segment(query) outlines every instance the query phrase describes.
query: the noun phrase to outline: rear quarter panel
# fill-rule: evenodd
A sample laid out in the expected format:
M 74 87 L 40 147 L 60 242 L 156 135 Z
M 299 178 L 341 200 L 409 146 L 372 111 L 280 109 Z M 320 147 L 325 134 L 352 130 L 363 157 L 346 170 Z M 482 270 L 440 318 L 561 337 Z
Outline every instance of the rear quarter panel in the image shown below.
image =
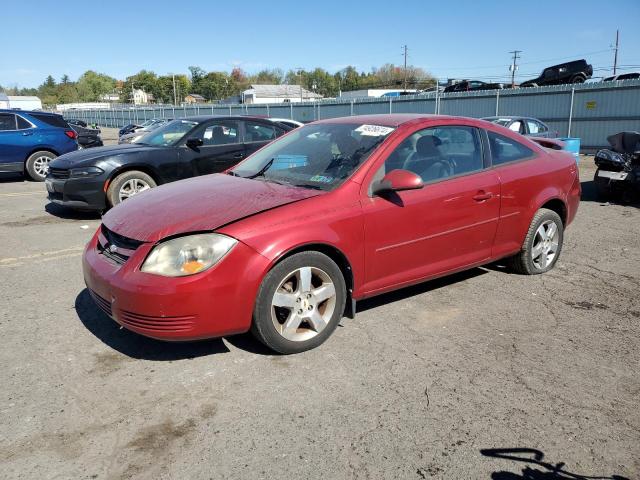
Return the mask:
M 535 158 L 496 167 L 501 183 L 501 199 L 500 220 L 494 243 L 493 257 L 497 258 L 516 253 L 521 247 L 534 215 L 545 203 L 556 199 L 562 201 L 567 211 L 566 224 L 574 218 L 579 200 L 579 184 L 576 163 L 571 154 L 537 148 Z M 575 189 L 576 181 L 578 186 L 577 195 Z

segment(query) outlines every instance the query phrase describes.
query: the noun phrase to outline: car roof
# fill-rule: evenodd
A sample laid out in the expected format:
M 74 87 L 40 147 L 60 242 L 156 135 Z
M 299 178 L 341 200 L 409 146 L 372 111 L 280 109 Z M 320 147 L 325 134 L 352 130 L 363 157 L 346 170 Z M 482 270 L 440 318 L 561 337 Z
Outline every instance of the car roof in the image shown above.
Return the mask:
M 471 118 L 456 116 L 439 115 L 429 114 L 402 114 L 382 114 L 360 115 L 320 120 L 313 123 L 319 124 L 372 124 L 393 127 L 397 127 L 405 123 L 420 120 L 445 120 L 458 119 L 467 121 Z
M 26 114 L 41 114 L 55 116 L 55 115 L 60 116 L 61 116 L 61 114 L 50 112 L 38 110 L 31 110 L 11 109 L 0 109 L 0 113 Z
M 205 122 L 210 120 L 223 119 L 239 119 L 264 120 L 268 121 L 269 119 L 261 116 L 245 115 L 201 115 L 199 116 L 194 116 L 178 118 L 174 120 L 181 120 L 199 122 L 197 123 Z

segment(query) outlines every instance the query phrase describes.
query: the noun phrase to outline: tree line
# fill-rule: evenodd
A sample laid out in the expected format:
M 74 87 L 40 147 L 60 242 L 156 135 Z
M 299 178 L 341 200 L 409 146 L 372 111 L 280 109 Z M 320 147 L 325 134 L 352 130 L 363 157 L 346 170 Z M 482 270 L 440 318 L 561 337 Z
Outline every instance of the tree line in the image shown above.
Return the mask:
M 321 68 L 284 71 L 278 68 L 262 70 L 254 74 L 248 74 L 237 67 L 228 72 L 222 71 L 214 71 L 208 72 L 197 66 L 189 66 L 189 74 L 159 75 L 151 71 L 143 70 L 121 81 L 107 75 L 90 70 L 81 75 L 74 83 L 66 74 L 57 82 L 50 74 L 38 88 L 22 88 L 16 87 L 3 89 L 9 95 L 36 95 L 47 105 L 81 102 L 101 102 L 106 94 L 118 94 L 120 103 L 131 103 L 134 89 L 141 89 L 152 96 L 155 103 L 181 103 L 188 94 L 199 94 L 208 101 L 213 102 L 239 95 L 253 84 L 281 84 L 300 85 L 325 97 L 336 97 L 342 91 L 377 88 L 395 88 L 402 89 L 406 83 L 407 89 L 425 89 L 435 85 L 435 79 L 421 68 L 410 66 L 405 69 L 391 64 L 387 64 L 368 72 L 358 71 L 354 66 L 349 66 L 333 74 Z

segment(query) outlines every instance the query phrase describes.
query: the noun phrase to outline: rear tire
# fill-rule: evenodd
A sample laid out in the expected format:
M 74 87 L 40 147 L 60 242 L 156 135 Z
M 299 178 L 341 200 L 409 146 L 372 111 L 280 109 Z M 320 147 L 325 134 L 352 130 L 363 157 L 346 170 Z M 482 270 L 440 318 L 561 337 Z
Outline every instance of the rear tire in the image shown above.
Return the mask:
M 266 274 L 260 286 L 256 300 L 251 331 L 256 338 L 272 350 L 284 354 L 299 353 L 319 346 L 330 336 L 337 326 L 344 313 L 346 298 L 346 286 L 341 270 L 331 258 L 319 252 L 309 251 L 292 255 L 279 263 Z
M 117 175 L 111 182 L 107 190 L 107 199 L 110 206 L 115 206 L 128 198 L 144 191 L 148 190 L 157 186 L 156 182 L 147 174 L 141 171 L 131 170 Z
M 30 178 L 35 181 L 42 182 L 44 181 L 49 170 L 49 163 L 58 156 L 48 151 L 38 151 L 29 156 L 26 162 L 26 170 Z
M 576 75 L 572 77 L 570 83 L 575 84 L 585 83 L 586 79 L 583 75 Z
M 554 211 L 542 208 L 535 214 L 523 243 L 521 252 L 509 259 L 509 266 L 517 273 L 528 275 L 534 275 L 544 273 L 552 269 L 555 265 L 561 252 L 563 243 L 563 224 L 559 215 Z

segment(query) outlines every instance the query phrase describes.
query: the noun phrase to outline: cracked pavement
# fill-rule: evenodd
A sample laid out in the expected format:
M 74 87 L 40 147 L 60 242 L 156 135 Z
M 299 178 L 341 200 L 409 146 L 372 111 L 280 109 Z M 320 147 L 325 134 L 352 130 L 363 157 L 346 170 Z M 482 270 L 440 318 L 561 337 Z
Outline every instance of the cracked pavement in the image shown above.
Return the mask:
M 12 177 L 0 178 L 0 275 L 3 294 L 0 300 L 0 470 L 3 478 L 249 478 L 366 479 L 541 478 L 551 464 L 565 463 L 564 470 L 580 475 L 638 478 L 640 470 L 640 208 L 595 202 L 591 181 L 594 172 L 592 156 L 581 158 L 584 198 L 576 220 L 567 231 L 558 267 L 544 276 L 528 277 L 511 274 L 495 264 L 360 302 L 355 320 L 346 319 L 322 348 L 288 357 L 272 355 L 246 335 L 192 344 L 165 344 L 124 331 L 99 312 L 84 289 L 80 265 L 80 249 L 99 225 L 99 218 L 47 206 L 42 185 Z M 513 460 L 481 449 L 526 449 L 519 456 L 539 463 Z M 527 468 L 540 476 L 524 476 Z

